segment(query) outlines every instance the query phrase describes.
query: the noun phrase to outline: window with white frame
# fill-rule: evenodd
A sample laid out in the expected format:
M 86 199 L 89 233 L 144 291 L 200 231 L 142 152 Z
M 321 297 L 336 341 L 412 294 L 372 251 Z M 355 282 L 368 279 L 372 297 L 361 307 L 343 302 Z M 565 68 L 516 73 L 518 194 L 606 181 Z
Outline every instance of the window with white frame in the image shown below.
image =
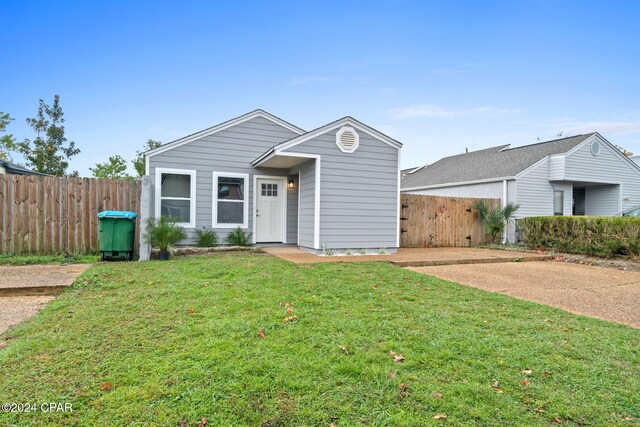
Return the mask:
M 249 178 L 249 174 L 243 174 L 219 172 L 214 172 L 213 177 L 213 227 L 232 228 L 238 227 L 246 228 L 248 224 L 248 202 L 247 193 Z
M 564 214 L 564 191 L 560 190 L 554 190 L 553 209 L 554 207 L 554 216 L 563 216 Z
M 160 212 L 160 216 L 166 216 L 177 219 L 178 224 L 189 227 L 195 227 L 195 182 L 196 172 L 188 170 L 166 169 L 157 168 L 156 173 L 156 187 L 158 190 L 158 196 L 156 202 L 156 212 Z

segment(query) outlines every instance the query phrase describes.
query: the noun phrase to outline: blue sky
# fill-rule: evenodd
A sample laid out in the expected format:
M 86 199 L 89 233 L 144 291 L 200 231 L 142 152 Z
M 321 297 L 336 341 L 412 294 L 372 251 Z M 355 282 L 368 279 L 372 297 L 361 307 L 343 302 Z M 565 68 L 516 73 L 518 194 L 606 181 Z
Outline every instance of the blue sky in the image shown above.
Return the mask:
M 582 1 L 384 2 L 278 1 L 134 2 L 27 2 L 2 0 L 0 70 L 0 111 L 8 112 L 16 119 L 8 129 L 18 139 L 34 137 L 24 120 L 35 115 L 39 97 L 50 102 L 59 93 L 65 114 L 67 135 L 83 152 L 72 160 L 71 167 L 88 176 L 90 166 L 116 153 L 130 159 L 148 138 L 167 142 L 260 107 L 307 130 L 349 114 L 403 142 L 403 167 L 433 162 L 444 156 L 505 143 L 521 145 L 554 138 L 560 131 L 565 136 L 597 130 L 612 142 L 640 155 L 640 1 L 596 2 Z

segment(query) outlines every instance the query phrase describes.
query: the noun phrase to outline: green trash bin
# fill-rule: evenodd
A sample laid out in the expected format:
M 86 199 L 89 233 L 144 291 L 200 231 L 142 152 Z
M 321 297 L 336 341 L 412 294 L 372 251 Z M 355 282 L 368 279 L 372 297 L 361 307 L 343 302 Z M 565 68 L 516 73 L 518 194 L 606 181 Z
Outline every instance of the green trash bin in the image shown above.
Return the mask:
M 121 211 L 103 211 L 98 214 L 99 222 L 99 241 L 100 261 L 111 260 L 132 260 L 135 240 L 135 225 L 137 214 L 133 212 Z

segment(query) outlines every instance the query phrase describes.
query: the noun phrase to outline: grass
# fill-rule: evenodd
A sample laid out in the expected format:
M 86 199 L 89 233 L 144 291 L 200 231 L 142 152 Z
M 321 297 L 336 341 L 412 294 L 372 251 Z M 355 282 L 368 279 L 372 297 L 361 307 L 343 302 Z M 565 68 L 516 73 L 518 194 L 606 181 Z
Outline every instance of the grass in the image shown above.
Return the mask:
M 99 261 L 99 255 L 95 254 L 84 255 L 80 254 L 71 254 L 67 255 L 63 254 L 55 255 L 29 255 L 7 254 L 0 254 L 0 265 L 10 265 L 19 266 L 39 264 L 60 264 L 83 263 L 93 263 Z
M 210 425 L 258 426 L 441 425 L 630 425 L 623 417 L 640 418 L 640 331 L 631 328 L 435 279 L 387 264 L 370 262 L 297 266 L 266 255 L 238 253 L 179 258 L 168 262 L 98 264 L 84 273 L 75 285 L 30 321 L 10 331 L 10 345 L 0 352 L 0 397 L 7 402 L 72 402 L 73 413 L 0 414 L 0 425 L 60 426 L 64 425 L 193 426 L 204 416 Z M 403 355 L 405 362 L 394 362 L 390 352 Z M 434 420 L 435 414 L 447 414 L 446 420 Z M 288 322 L 282 320 L 290 315 L 298 318 Z M 266 337 L 257 337 L 262 328 Z

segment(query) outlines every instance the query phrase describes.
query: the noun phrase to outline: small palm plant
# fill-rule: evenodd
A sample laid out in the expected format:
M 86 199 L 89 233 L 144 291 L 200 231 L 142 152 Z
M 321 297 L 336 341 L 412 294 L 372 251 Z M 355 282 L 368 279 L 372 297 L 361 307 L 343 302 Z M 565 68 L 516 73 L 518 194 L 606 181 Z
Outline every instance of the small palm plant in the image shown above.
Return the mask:
M 177 225 L 177 219 L 163 216 L 158 219 L 152 218 L 148 219 L 146 227 L 145 239 L 152 247 L 156 247 L 160 250 L 159 257 L 160 260 L 168 260 L 170 256 L 169 249 L 177 243 L 187 237 L 183 228 Z
M 218 242 L 218 237 L 216 233 L 212 229 L 206 230 L 202 230 L 198 229 L 195 231 L 196 235 L 197 246 L 200 247 L 208 248 L 217 246 Z
M 236 246 L 249 246 L 253 243 L 251 241 L 252 233 L 247 233 L 243 231 L 239 226 L 227 235 L 226 241 L 229 245 Z
M 475 203 L 474 207 L 479 213 L 480 219 L 486 228 L 486 233 L 490 236 L 492 241 L 496 242 L 498 236 L 503 233 L 512 220 L 516 212 L 519 208 L 518 204 L 509 203 L 501 209 L 496 209 L 488 205 L 485 200 L 480 200 Z

